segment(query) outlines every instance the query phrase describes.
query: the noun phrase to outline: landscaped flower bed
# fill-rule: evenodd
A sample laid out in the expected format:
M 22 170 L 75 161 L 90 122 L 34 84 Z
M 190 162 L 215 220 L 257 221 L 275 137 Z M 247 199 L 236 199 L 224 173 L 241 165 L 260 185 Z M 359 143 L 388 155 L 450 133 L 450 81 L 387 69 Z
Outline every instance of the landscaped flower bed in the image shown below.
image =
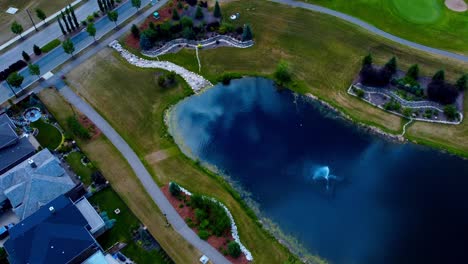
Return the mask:
M 239 239 L 237 231 L 237 227 L 231 214 L 225 206 L 214 199 L 196 194 L 192 194 L 186 190 L 173 183 L 162 187 L 162 191 L 179 214 L 186 221 L 187 225 L 193 229 L 200 237 L 205 240 L 211 245 L 225 255 L 228 260 L 233 263 L 247 263 L 253 259 L 250 252 L 243 246 Z
M 463 118 L 463 96 L 467 86 L 468 75 L 463 75 L 453 84 L 447 81 L 443 70 L 436 72 L 432 78 L 424 77 L 419 76 L 419 69 L 418 65 L 411 66 L 406 73 L 397 68 L 396 58 L 392 58 L 382 67 L 376 67 L 372 65 L 372 57 L 369 55 L 364 58 L 362 68 L 358 78 L 351 86 L 347 93 L 358 97 L 373 105 L 385 110 L 414 120 L 452 124 L 459 124 Z

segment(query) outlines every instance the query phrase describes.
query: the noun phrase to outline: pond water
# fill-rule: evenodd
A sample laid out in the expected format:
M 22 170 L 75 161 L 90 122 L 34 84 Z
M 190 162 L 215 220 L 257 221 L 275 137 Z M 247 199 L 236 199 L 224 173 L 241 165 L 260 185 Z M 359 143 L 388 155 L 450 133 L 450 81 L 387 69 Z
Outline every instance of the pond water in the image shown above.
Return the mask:
M 259 78 L 245 78 L 233 81 L 227 86 L 219 85 L 200 94 L 190 97 L 176 105 L 170 115 L 169 128 L 177 143 L 187 155 L 213 166 L 240 183 L 243 188 L 252 193 L 263 214 L 278 224 L 285 233 L 295 236 L 309 251 L 337 264 L 370 263 L 466 263 L 468 252 L 468 161 L 414 144 L 397 144 L 367 133 L 339 117 L 316 102 L 286 90 L 277 90 L 271 80 Z

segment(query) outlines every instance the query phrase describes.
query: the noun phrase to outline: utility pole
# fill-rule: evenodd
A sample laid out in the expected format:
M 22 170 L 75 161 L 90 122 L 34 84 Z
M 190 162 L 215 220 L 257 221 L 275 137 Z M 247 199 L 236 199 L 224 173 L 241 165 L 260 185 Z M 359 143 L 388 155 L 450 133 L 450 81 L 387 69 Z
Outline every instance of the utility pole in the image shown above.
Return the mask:
M 28 15 L 36 31 L 38 31 L 38 29 L 37 29 L 35 24 L 33 20 L 29 11 L 29 9 L 26 9 Z

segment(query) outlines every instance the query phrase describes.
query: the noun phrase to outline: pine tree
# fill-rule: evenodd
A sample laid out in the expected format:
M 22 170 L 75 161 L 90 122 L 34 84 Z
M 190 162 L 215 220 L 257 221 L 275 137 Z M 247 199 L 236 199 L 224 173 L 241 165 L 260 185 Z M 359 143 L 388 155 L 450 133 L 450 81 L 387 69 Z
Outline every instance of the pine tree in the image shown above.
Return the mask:
M 66 7 L 65 11 L 67 20 L 72 30 L 75 31 L 76 28 L 74 24 L 73 23 L 71 15 L 70 17 L 70 12 Z
M 372 66 L 373 60 L 372 56 L 373 55 L 369 54 L 365 56 L 362 62 L 362 66 L 365 67 L 367 67 Z
M 74 22 L 76 27 L 79 28 L 79 23 L 76 17 L 73 7 L 70 4 L 69 6 L 69 10 Z
M 65 13 L 64 15 L 63 11 L 61 11 L 62 20 L 64 21 L 67 32 L 70 33 L 72 32 L 70 28 L 70 26 L 67 21 L 65 17 Z
M 197 19 L 202 19 L 204 15 L 202 10 L 200 6 L 197 6 L 195 17 Z M 176 10 L 175 8 L 174 10 Z
M 131 32 L 132 34 L 135 38 L 139 38 L 140 36 L 140 31 L 138 27 L 134 24 L 133 24 L 131 28 Z
M 245 25 L 242 37 L 242 40 L 245 41 L 252 40 L 253 36 L 250 26 L 248 25 L 249 24 Z
M 179 14 L 176 8 L 175 7 L 172 11 L 172 19 L 175 20 L 179 20 L 180 18 Z
M 441 70 L 437 71 L 434 75 L 432 79 L 434 81 L 445 81 L 445 74 L 444 70 Z
M 98 5 L 101 12 L 104 13 L 105 11 L 105 7 L 103 3 L 102 4 L 102 0 L 97 0 Z
M 34 54 L 38 56 L 41 55 L 42 51 L 36 44 L 35 46 L 34 44 L 33 49 Z
M 216 1 L 213 15 L 215 16 L 213 17 L 220 18 L 222 17 L 222 15 L 221 11 L 218 1 Z
M 107 7 L 106 10 L 111 10 L 112 9 L 111 5 L 110 0 L 105 0 L 106 6 Z
M 62 23 L 61 22 L 59 17 L 57 20 L 61 31 L 63 35 L 66 35 L 67 33 L 63 27 Z
M 412 78 L 413 80 L 417 80 L 419 77 L 419 67 L 416 63 L 415 65 L 413 65 L 409 68 L 407 72 L 406 77 Z
M 110 3 L 112 7 L 115 7 L 115 0 L 110 0 Z
M 456 86 L 459 91 L 465 91 L 467 87 L 468 77 L 467 73 L 466 75 L 465 73 L 464 75 L 460 77 L 457 81 L 455 86 Z
M 391 74 L 395 74 L 397 70 L 397 62 L 395 57 L 392 57 L 385 65 L 385 67 Z
M 24 51 L 22 51 L 22 55 L 23 59 L 27 62 L 30 60 L 30 56 Z
M 34 11 L 36 11 L 36 15 L 40 20 L 45 21 L 46 17 L 46 15 L 44 11 L 38 8 Z

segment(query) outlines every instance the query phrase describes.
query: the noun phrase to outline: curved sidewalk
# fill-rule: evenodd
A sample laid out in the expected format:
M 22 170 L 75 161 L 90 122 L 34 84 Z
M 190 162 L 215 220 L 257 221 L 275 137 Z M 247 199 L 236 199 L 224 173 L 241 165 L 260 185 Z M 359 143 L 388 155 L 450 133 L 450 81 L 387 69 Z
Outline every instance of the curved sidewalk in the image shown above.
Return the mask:
M 201 252 L 210 258 L 211 261 L 216 264 L 221 263 L 230 263 L 225 257 L 205 241 L 201 240 L 186 224 L 169 202 L 152 178 L 136 154 L 118 133 L 112 127 L 106 120 L 97 113 L 94 109 L 71 90 L 67 85 L 59 90 L 66 100 L 78 109 L 92 121 L 103 133 L 121 153 L 127 161 L 141 182 L 147 192 L 163 213 L 167 214 L 167 219 L 175 230 L 191 244 Z
M 447 57 L 464 62 L 468 62 L 468 56 L 455 53 L 444 50 L 434 48 L 413 42 L 396 36 L 379 29 L 372 25 L 359 19 L 349 15 L 320 6 L 303 2 L 292 0 L 268 0 L 270 1 L 291 6 L 294 7 L 298 7 L 322 13 L 330 15 L 341 19 L 353 24 L 361 27 L 375 34 L 398 43 L 407 46 L 423 51 Z

